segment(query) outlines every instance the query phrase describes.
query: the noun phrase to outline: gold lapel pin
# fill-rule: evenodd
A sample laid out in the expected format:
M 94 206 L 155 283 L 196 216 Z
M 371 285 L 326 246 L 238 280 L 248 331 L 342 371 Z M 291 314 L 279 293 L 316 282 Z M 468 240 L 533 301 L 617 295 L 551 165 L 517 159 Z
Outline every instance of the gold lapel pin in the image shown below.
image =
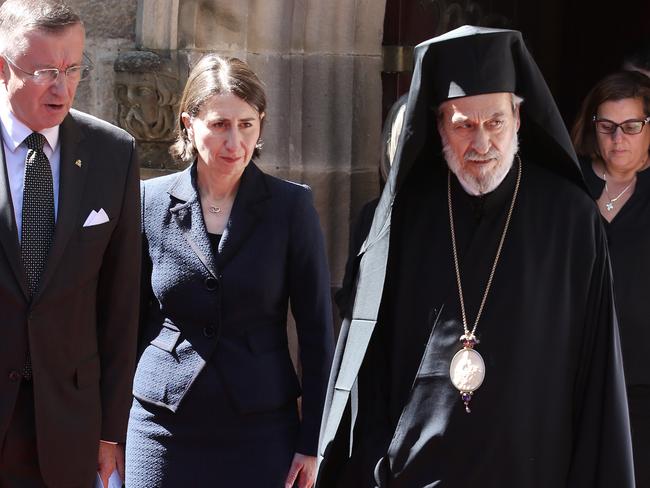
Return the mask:
M 82 167 L 82 161 L 79 159 L 77 159 L 74 164 L 80 168 Z

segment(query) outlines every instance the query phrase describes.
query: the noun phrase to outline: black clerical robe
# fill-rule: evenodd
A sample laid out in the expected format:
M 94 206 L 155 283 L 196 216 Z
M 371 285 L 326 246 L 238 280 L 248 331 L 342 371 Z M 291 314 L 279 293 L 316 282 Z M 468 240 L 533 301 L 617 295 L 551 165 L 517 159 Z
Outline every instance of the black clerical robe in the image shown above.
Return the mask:
M 472 413 L 466 413 L 459 394 L 448 379 L 451 357 L 461 348 L 459 338 L 463 331 L 451 246 L 449 218 L 447 208 L 446 167 L 438 163 L 415 165 L 393 204 L 387 272 L 378 321 L 359 373 L 359 404 L 351 456 L 345 448 L 350 418 L 345 416 L 321 468 L 319 486 L 412 488 L 421 487 L 524 487 L 529 488 L 590 487 L 632 487 L 629 430 L 617 328 L 614 316 L 605 236 L 596 207 L 586 194 L 572 182 L 524 160 L 520 188 L 502 253 L 477 331 L 480 343 L 476 348 L 485 360 L 486 378 L 470 403 Z M 486 197 L 469 197 L 452 175 L 452 194 L 462 282 L 470 329 L 478 310 L 503 228 L 516 180 L 515 167 L 500 186 Z
M 638 488 L 650 487 L 650 389 L 650 369 L 647 364 L 650 350 L 650 168 L 638 172 L 634 192 L 610 223 L 604 220 L 612 266 L 615 302 L 620 331 L 628 397 L 635 465 L 635 475 Z M 597 200 L 603 192 L 605 181 L 593 172 L 590 158 L 581 159 L 583 173 L 592 197 Z

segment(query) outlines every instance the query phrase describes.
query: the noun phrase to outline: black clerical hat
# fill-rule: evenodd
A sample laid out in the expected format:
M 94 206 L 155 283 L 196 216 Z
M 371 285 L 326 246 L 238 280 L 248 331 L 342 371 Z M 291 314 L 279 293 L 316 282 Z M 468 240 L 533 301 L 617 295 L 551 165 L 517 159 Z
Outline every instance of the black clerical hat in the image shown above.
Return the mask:
M 489 93 L 506 92 L 516 92 L 517 84 L 517 71 L 515 67 L 515 60 L 512 54 L 512 46 L 520 41 L 519 32 L 465 26 L 430 40 L 418 46 L 418 51 L 427 53 L 421 60 L 423 67 L 421 73 L 424 82 L 431 85 L 431 100 L 436 105 L 448 99 Z

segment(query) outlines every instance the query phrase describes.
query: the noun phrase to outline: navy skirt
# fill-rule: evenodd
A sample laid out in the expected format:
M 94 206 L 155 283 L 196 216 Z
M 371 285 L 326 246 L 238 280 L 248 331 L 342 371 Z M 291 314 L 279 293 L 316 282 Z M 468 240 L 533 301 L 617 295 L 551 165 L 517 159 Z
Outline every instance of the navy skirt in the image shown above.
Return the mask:
M 283 488 L 296 447 L 299 425 L 296 402 L 281 409 L 260 413 L 243 415 L 236 411 L 225 389 L 215 366 L 210 361 L 197 378 L 176 412 L 134 399 L 130 415 L 126 448 L 126 484 L 127 488 L 229 487 L 247 487 Z

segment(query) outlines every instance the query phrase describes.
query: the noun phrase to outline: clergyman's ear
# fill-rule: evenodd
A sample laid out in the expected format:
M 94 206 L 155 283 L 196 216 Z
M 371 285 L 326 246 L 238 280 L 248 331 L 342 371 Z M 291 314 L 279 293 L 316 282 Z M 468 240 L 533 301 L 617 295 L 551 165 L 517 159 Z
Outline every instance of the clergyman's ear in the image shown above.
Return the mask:
M 0 81 L 4 84 L 6 84 L 8 80 L 9 74 L 9 67 L 7 62 L 4 56 L 0 56 Z

